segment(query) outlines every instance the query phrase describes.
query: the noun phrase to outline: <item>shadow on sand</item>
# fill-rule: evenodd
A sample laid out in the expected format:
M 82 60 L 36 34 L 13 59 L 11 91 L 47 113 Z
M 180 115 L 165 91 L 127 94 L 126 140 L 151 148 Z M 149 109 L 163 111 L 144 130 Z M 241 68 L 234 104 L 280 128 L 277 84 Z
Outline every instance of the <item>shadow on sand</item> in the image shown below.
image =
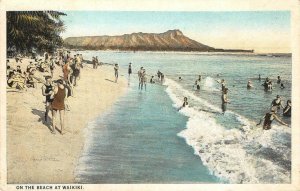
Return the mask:
M 33 108 L 31 112 L 35 115 L 39 116 L 40 117 L 38 121 L 40 122 L 42 121 L 45 126 L 50 130 L 48 131 L 51 131 L 51 127 L 50 125 L 51 121 L 49 118 L 47 122 L 44 121 L 44 118 L 45 112 L 40 110 L 34 109 Z
M 114 83 L 116 82 L 109 79 L 104 79 L 107 81 L 109 81 Z

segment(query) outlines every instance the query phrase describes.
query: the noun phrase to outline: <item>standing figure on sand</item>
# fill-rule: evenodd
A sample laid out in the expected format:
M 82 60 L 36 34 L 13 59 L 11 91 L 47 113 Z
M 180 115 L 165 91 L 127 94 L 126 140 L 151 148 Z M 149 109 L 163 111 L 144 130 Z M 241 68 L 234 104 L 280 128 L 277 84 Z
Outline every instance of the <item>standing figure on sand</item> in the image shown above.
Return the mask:
M 45 78 L 46 82 L 42 87 L 42 95 L 46 97 L 45 104 L 45 110 L 46 108 L 45 115 L 45 122 L 47 122 L 49 110 L 51 109 L 51 107 L 53 100 L 53 92 L 54 94 L 53 90 L 52 77 L 50 76 L 46 76 Z
M 114 68 L 115 76 L 115 83 L 117 83 L 118 77 L 118 72 L 119 68 L 118 64 L 115 64 Z
M 61 128 L 60 129 L 60 133 L 63 134 L 64 124 L 65 106 L 65 99 L 67 95 L 67 89 L 65 88 L 63 80 L 62 81 L 61 79 L 57 81 L 57 86 L 54 87 L 54 96 L 52 104 L 52 128 L 51 133 L 55 134 L 56 124 L 56 119 L 57 113 L 59 113 L 60 123 Z

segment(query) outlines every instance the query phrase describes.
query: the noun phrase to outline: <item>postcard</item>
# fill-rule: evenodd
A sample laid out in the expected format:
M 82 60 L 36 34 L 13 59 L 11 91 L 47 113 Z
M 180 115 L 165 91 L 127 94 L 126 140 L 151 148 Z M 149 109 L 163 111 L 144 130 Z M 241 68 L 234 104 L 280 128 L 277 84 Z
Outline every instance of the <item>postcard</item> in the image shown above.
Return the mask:
M 176 1 L 41 1 L 31 0 L 27 2 L 16 1 L 1 1 L 1 61 L 1 190 L 254 190 L 299 190 L 299 127 L 298 111 L 299 99 L 298 79 L 299 71 L 299 1 L 192 1 L 188 2 Z

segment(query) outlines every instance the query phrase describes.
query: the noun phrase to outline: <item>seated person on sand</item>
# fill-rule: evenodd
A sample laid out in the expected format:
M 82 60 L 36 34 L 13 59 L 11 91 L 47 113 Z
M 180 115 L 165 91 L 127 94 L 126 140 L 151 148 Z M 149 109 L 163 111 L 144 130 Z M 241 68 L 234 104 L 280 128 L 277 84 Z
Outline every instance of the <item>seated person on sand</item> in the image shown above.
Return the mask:
M 279 118 L 276 114 L 276 110 L 275 108 L 271 108 L 271 111 L 265 114 L 265 115 L 260 121 L 257 125 L 257 126 L 261 124 L 262 120 L 264 120 L 263 124 L 263 128 L 264 130 L 268 130 L 271 129 L 271 125 L 274 119 L 278 122 L 283 125 L 288 126 L 288 124 L 287 124 L 280 119 Z
M 23 77 L 22 78 L 20 74 L 16 74 L 16 71 L 12 71 L 9 75 L 7 82 L 7 84 L 9 88 L 13 88 L 21 90 L 26 89 L 25 83 L 25 79 Z
M 9 66 L 7 66 L 6 69 L 6 75 L 7 79 L 8 79 L 11 72 L 13 72 L 12 68 Z
M 283 110 L 283 116 L 287 117 L 291 117 L 291 109 L 292 111 L 291 104 L 291 100 L 288 100 L 286 105 L 284 109 Z
M 36 65 L 32 62 L 30 60 L 30 63 L 27 67 L 26 72 L 30 72 L 31 69 L 36 69 Z
M 26 83 L 28 87 L 31 87 L 35 88 L 37 83 L 38 82 L 36 77 L 35 76 L 36 69 L 32 68 L 34 69 L 31 69 L 27 77 L 27 79 Z
M 21 54 L 18 54 L 15 58 L 17 64 L 20 60 L 20 63 L 22 63 L 22 58 Z
M 16 72 L 20 74 L 22 74 L 22 71 L 19 65 L 18 64 Z
M 50 67 L 48 62 L 42 62 L 39 68 L 39 71 L 42 72 L 50 72 Z

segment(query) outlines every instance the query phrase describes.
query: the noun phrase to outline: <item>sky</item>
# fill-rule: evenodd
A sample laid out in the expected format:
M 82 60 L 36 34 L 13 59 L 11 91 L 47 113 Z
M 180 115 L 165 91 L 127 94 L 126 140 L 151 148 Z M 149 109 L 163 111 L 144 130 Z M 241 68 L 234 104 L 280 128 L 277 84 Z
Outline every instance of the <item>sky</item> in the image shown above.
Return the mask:
M 63 38 L 70 37 L 79 36 L 122 35 L 136 32 L 153 33 L 162 33 L 168 30 L 179 29 L 186 36 L 201 43 L 215 48 L 234 49 L 253 49 L 257 52 L 264 53 L 274 52 L 287 53 L 291 52 L 291 34 L 290 11 L 255 11 L 233 12 L 176 12 L 128 11 L 66 11 L 67 16 L 63 17 L 66 27 L 66 31 L 62 34 Z

